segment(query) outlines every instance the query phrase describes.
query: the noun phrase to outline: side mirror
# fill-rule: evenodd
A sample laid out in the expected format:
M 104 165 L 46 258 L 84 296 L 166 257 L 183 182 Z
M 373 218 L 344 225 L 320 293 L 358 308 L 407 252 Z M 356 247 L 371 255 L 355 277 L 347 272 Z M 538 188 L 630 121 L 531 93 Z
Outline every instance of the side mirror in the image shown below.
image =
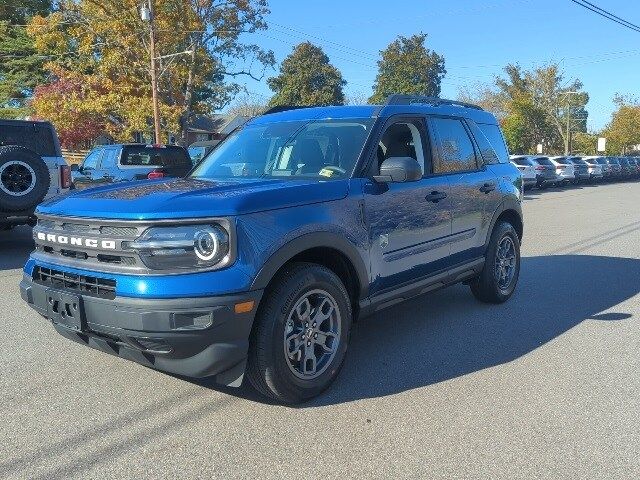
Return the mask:
M 383 183 L 412 182 L 422 179 L 422 170 L 417 160 L 410 157 L 391 157 L 385 160 L 384 160 L 380 168 L 380 174 L 373 177 L 376 182 Z
M 81 169 L 80 168 L 78 164 L 71 164 L 70 169 L 71 167 L 71 171 L 76 172 L 77 172 Z

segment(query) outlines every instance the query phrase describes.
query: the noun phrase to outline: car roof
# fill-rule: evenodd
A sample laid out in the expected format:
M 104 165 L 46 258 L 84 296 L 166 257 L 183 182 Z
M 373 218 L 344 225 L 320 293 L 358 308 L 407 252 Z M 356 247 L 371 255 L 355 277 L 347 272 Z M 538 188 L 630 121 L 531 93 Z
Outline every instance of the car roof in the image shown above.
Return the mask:
M 448 104 L 439 105 L 421 104 L 416 103 L 407 105 L 373 105 L 351 106 L 333 106 L 296 108 L 275 113 L 261 115 L 251 120 L 247 125 L 263 125 L 273 123 L 293 121 L 308 121 L 329 119 L 384 118 L 394 115 L 422 115 L 426 114 L 461 117 L 472 119 L 477 123 L 498 125 L 495 117 L 490 113 L 480 109 Z
M 4 119 L 0 119 L 0 124 L 6 125 L 19 126 L 24 126 L 36 124 L 50 126 L 52 125 L 50 121 L 40 120 L 26 120 Z

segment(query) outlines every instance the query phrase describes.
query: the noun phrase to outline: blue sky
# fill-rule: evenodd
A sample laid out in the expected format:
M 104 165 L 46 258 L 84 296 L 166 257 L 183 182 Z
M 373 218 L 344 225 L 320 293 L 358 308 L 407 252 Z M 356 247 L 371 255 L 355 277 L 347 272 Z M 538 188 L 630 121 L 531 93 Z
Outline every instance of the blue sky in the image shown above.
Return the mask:
M 612 99 L 616 93 L 638 95 L 640 88 L 640 34 L 594 14 L 568 0 L 461 0 L 439 1 L 417 0 L 328 0 L 318 1 L 270 0 L 269 30 L 252 36 L 250 40 L 274 51 L 277 61 L 281 62 L 298 42 L 308 40 L 322 47 L 334 65 L 339 68 L 348 84 L 345 91 L 348 95 L 370 95 L 376 72 L 376 62 L 380 51 L 398 36 L 423 32 L 428 34 L 427 46 L 445 57 L 447 73 L 442 86 L 442 97 L 456 98 L 460 87 L 491 82 L 507 63 L 516 62 L 527 68 L 555 61 L 562 63 L 566 80 L 580 78 L 591 98 L 587 108 L 589 114 L 588 129 L 601 129 L 609 120 L 614 107 Z M 637 0 L 590 0 L 595 4 L 635 24 L 640 24 L 640 11 Z M 268 97 L 272 94 L 264 81 L 246 81 L 248 91 Z M 276 71 L 269 71 L 266 76 L 274 76 Z

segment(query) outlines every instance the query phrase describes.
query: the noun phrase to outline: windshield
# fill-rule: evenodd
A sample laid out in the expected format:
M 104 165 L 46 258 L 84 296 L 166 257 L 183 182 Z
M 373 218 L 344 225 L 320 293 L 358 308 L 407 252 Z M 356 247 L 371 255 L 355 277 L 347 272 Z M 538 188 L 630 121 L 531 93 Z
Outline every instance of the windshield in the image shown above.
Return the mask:
M 246 126 L 229 137 L 201 161 L 190 175 L 195 178 L 265 177 L 308 177 L 322 179 L 348 178 L 352 172 L 375 120 L 370 119 L 350 119 L 284 122 L 262 125 Z

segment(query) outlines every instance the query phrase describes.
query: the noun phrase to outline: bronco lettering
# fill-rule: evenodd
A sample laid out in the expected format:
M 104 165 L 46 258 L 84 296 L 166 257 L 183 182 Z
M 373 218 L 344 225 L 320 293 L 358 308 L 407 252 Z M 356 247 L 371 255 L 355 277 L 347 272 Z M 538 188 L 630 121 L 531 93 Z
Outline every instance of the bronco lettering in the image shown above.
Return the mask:
M 97 248 L 113 250 L 116 249 L 116 242 L 112 240 L 101 240 L 90 238 L 86 238 L 52 234 L 46 234 L 43 232 L 37 232 L 37 239 L 48 242 L 62 244 L 64 245 L 69 244 L 75 246 L 83 246 L 91 248 Z

